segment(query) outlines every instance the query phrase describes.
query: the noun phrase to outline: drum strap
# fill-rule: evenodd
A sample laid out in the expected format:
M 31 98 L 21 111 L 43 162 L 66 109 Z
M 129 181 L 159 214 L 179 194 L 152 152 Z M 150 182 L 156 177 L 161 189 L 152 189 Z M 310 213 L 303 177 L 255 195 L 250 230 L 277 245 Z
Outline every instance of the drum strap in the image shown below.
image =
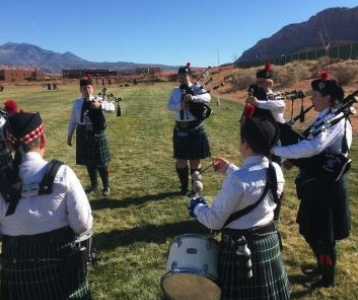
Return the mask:
M 271 189 L 274 199 L 275 203 L 279 203 L 279 198 L 277 194 L 277 179 L 275 169 L 271 162 L 270 161 L 266 174 L 266 178 L 267 178 L 265 187 L 263 192 L 261 196 L 256 202 L 251 205 L 248 206 L 243 209 L 236 212 L 231 215 L 230 216 L 223 226 L 223 228 L 227 226 L 230 223 L 234 221 L 247 214 L 260 204 L 269 190 L 270 189 Z
M 23 186 L 21 181 L 12 184 L 8 178 L 8 176 L 3 169 L 0 175 L 2 183 L 0 191 L 5 201 L 9 203 L 8 210 L 7 208 L 6 216 L 12 215 L 15 211 L 19 201 L 22 197 L 22 190 Z M 53 159 L 46 166 L 46 170 L 42 180 L 38 186 L 36 190 L 36 195 L 47 194 L 51 194 L 53 191 L 53 183 L 58 170 L 63 163 L 63 162 Z

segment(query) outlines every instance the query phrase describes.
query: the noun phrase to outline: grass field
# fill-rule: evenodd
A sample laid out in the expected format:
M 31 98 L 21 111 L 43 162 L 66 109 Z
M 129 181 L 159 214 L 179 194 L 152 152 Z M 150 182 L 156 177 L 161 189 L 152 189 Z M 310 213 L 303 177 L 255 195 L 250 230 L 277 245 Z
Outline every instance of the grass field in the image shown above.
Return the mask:
M 197 233 L 208 234 L 209 231 L 188 217 L 187 208 L 188 198 L 178 194 L 179 186 L 175 171 L 171 141 L 173 121 L 172 113 L 167 110 L 166 105 L 172 85 L 167 84 L 133 86 L 124 88 L 107 86 L 107 92 L 125 98 L 121 103 L 122 117 L 117 117 L 113 114 L 108 114 L 109 127 L 107 132 L 112 156 L 110 167 L 110 177 L 112 193 L 109 198 L 103 198 L 100 192 L 90 197 L 94 218 L 94 228 L 93 245 L 100 251 L 101 259 L 96 268 L 91 268 L 89 272 L 90 284 L 96 300 L 161 300 L 163 296 L 160 285 L 160 280 L 165 271 L 169 246 L 176 236 L 188 233 Z M 356 264 L 358 256 L 357 229 L 357 201 L 358 181 L 357 176 L 358 146 L 357 135 L 350 154 L 354 162 L 349 174 L 352 221 L 353 230 L 350 238 L 338 243 L 339 256 L 337 270 L 337 288 L 323 289 L 310 294 L 302 285 L 304 278 L 299 270 L 301 266 L 313 262 L 312 254 L 298 232 L 295 221 L 298 203 L 295 193 L 294 180 L 297 170 L 285 171 L 286 184 L 285 188 L 286 196 L 282 211 L 280 228 L 282 232 L 284 245 L 283 256 L 291 284 L 292 292 L 292 299 L 312 299 L 316 300 L 329 299 L 358 299 L 358 270 Z M 8 86 L 6 90 L 0 94 L 1 102 L 8 98 L 15 99 L 25 111 L 39 111 L 44 119 L 48 140 L 48 146 L 45 157 L 49 159 L 56 157 L 72 167 L 85 187 L 89 184 L 85 168 L 75 165 L 75 148 L 66 146 L 68 120 L 72 102 L 79 94 L 79 86 L 69 85 L 60 86 L 60 91 L 49 91 L 44 89 L 40 86 Z M 216 106 L 216 96 L 212 100 L 213 113 L 206 123 L 213 154 L 223 156 L 239 165 L 241 161 L 238 149 L 238 121 L 242 112 L 242 106 L 236 101 L 225 100 L 221 95 L 220 106 Z M 214 199 L 224 177 L 209 170 L 204 173 L 204 197 L 210 202 Z M 203 169 L 212 162 L 206 159 L 203 163 Z M 100 92 L 102 87 L 98 85 L 95 92 Z

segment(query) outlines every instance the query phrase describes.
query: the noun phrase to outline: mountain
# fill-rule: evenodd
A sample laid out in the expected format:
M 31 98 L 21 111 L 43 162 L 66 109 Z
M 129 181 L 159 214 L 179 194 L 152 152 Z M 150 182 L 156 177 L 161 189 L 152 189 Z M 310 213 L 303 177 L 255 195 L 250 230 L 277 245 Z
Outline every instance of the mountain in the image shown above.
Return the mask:
M 118 71 L 134 70 L 137 67 L 148 67 L 148 64 L 140 64 L 129 62 L 92 62 L 79 57 L 70 52 L 66 52 L 62 54 L 52 51 L 43 49 L 37 46 L 25 43 L 15 43 L 9 42 L 0 46 L 0 69 L 12 67 L 19 68 L 28 68 L 41 70 L 48 74 L 61 74 L 62 69 L 108 69 Z M 151 67 L 157 67 L 163 70 L 176 70 L 177 66 L 169 66 L 157 64 L 157 65 L 150 64 Z
M 236 62 L 242 62 L 253 61 L 258 59 L 263 60 L 275 58 L 285 55 L 320 48 L 327 46 L 334 46 L 358 41 L 358 6 L 354 8 L 339 7 L 327 9 L 320 12 L 305 22 L 295 24 L 291 24 L 284 27 L 270 37 L 260 40 L 251 48 L 243 52 Z

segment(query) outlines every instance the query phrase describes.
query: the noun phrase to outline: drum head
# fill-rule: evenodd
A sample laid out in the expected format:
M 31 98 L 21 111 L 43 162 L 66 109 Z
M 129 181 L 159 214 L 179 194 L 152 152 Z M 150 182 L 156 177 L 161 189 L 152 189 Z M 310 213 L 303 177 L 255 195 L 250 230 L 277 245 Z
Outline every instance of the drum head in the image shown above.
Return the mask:
M 162 287 L 163 291 L 169 299 L 174 300 L 219 300 L 221 295 L 221 291 L 219 286 L 212 280 L 206 277 L 199 274 L 183 273 L 174 273 L 168 274 L 163 276 L 162 281 Z

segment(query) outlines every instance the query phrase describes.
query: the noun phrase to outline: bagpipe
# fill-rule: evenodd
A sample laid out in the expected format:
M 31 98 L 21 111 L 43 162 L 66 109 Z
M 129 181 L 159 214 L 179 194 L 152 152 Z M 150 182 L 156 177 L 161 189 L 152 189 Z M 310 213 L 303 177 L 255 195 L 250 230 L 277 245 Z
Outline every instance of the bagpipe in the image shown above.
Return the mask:
M 124 99 L 120 97 L 116 97 L 112 94 L 107 95 L 106 92 L 107 89 L 104 87 L 101 93 L 97 94 L 102 98 L 99 99 L 95 97 L 91 99 L 89 94 L 85 97 L 82 108 L 81 115 L 81 121 L 83 121 L 83 115 L 87 114 L 93 125 L 93 130 L 96 132 L 104 130 L 107 128 L 107 122 L 103 112 L 111 112 L 115 111 L 114 101 L 118 103 L 117 110 L 117 116 L 121 116 L 121 111 L 120 107 L 119 102 Z M 95 101 L 99 101 L 101 104 L 101 109 L 92 108 L 91 104 Z M 114 99 L 110 101 L 109 99 Z
M 208 77 L 209 71 L 212 69 L 210 65 L 198 78 L 195 83 L 191 88 L 186 84 L 181 84 L 179 88 L 182 92 L 183 95 L 188 94 L 195 96 L 201 95 L 215 91 L 224 86 L 224 83 L 219 83 L 221 84 L 215 86 L 210 89 L 205 89 L 205 87 L 213 81 L 213 77 Z M 205 103 L 191 101 L 187 103 L 189 112 L 199 120 L 203 120 L 209 117 L 212 112 L 212 108 L 206 103 Z M 200 84 L 200 80 L 207 79 L 203 84 Z
M 349 95 L 340 102 L 337 107 L 313 125 L 304 130 L 302 134 L 295 131 L 292 128 L 296 121 L 302 117 L 301 115 L 306 113 L 314 107 L 312 106 L 303 111 L 298 116 L 283 124 L 278 122 L 278 126 L 280 131 L 280 141 L 282 146 L 287 146 L 298 143 L 303 140 L 310 140 L 317 136 L 331 127 L 338 123 L 343 119 L 347 119 L 350 115 L 355 114 L 355 109 L 351 106 L 358 101 L 358 90 L 357 90 Z M 292 164 L 300 168 L 305 172 L 309 174 L 313 174 L 330 180 L 337 181 L 349 170 L 352 160 L 340 153 L 333 153 L 327 150 L 321 153 L 308 158 L 288 159 Z
M 91 122 L 93 127 L 92 130 L 95 132 L 103 131 L 107 128 L 107 124 L 106 119 L 103 113 L 102 109 L 93 108 L 91 104 L 96 101 L 98 101 L 97 97 L 90 99 L 90 94 L 88 93 L 86 97 L 84 99 L 81 111 L 81 122 L 83 122 L 84 116 L 87 115 Z
M 4 128 L 8 118 L 8 113 L 4 110 L 0 108 L 0 151 L 5 145 L 4 143 L 5 139 L 5 135 Z
M 249 97 L 254 97 L 260 100 L 288 100 L 286 99 L 292 100 L 292 104 L 291 117 L 293 114 L 293 101 L 297 99 L 302 99 L 301 109 L 303 109 L 303 100 L 306 96 L 302 90 L 295 90 L 283 92 L 267 93 L 264 88 L 256 84 L 251 84 L 247 90 Z M 259 117 L 263 116 L 272 117 L 271 112 L 267 109 L 258 108 L 252 104 L 247 103 L 244 108 L 243 113 L 240 119 L 240 123 L 243 118 L 252 117 Z
M 8 113 L 4 110 L 1 108 L 0 109 L 0 116 L 3 117 L 3 116 L 7 117 L 8 115 Z
M 113 93 L 107 94 L 106 92 L 107 90 L 104 86 L 101 93 L 98 93 L 98 96 L 102 97 L 103 100 L 102 101 L 103 110 L 106 112 L 111 112 L 115 111 L 115 107 L 114 103 L 117 103 L 117 111 L 116 115 L 119 116 L 121 116 L 121 108 L 119 102 L 124 100 L 122 99 L 124 98 L 114 96 Z

